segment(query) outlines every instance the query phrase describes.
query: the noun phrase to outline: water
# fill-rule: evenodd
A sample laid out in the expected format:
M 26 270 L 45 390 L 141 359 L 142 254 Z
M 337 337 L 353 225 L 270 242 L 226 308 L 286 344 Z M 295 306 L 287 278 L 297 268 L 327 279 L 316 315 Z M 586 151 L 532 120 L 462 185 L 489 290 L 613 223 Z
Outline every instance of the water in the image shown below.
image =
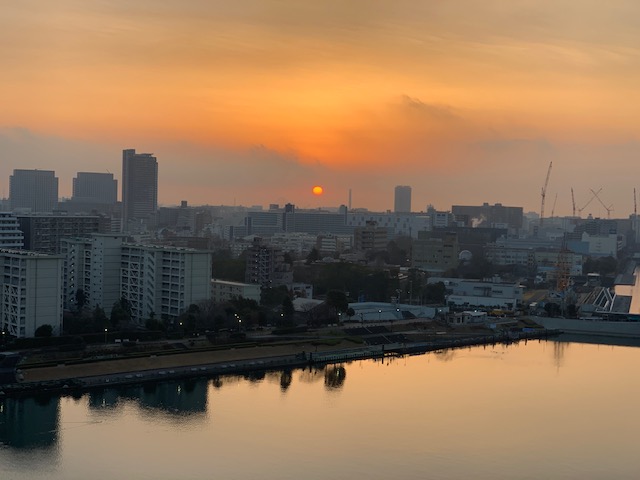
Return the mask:
M 380 361 L 360 361 L 319 370 L 268 373 L 251 378 L 227 377 L 96 392 L 80 396 L 14 400 L 0 402 L 0 479 L 9 479 L 243 479 L 605 479 L 636 479 L 640 471 L 640 417 L 637 413 L 640 385 L 636 370 L 640 362 L 640 347 L 530 341 L 511 346 L 481 347 Z

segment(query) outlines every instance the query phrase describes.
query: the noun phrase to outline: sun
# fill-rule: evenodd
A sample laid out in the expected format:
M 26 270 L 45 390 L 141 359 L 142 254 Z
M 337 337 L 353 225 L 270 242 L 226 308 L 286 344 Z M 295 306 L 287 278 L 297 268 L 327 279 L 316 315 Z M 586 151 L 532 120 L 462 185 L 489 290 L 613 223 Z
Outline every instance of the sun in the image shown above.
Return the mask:
M 314 186 L 312 189 L 312 193 L 317 196 L 318 196 L 322 195 L 324 191 L 323 187 L 319 186 Z

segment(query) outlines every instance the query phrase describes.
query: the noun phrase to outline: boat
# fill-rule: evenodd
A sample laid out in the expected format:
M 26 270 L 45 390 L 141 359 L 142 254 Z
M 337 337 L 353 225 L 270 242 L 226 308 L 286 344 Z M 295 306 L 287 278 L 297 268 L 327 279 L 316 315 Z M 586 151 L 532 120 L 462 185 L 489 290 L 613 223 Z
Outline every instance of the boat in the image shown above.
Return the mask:
M 559 330 L 568 333 L 574 333 L 594 335 L 615 336 L 634 338 L 640 338 L 640 315 L 626 313 L 604 312 L 598 312 L 594 315 L 575 318 L 532 316 L 527 316 L 530 320 L 547 329 Z

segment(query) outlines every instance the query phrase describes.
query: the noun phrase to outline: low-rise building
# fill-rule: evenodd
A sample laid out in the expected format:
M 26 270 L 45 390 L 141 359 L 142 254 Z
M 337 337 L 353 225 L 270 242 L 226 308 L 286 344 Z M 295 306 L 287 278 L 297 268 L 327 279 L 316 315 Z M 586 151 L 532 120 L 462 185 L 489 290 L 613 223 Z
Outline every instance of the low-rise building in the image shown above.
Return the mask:
M 237 298 L 241 298 L 253 300 L 259 303 L 261 294 L 261 287 L 257 284 L 250 284 L 217 279 L 211 279 L 211 300 L 215 303 L 222 303 Z
M 482 308 L 495 308 L 512 311 L 522 304 L 524 287 L 516 283 L 505 283 L 496 278 L 491 281 L 474 280 L 455 278 L 431 277 L 427 280 L 429 284 L 441 282 L 445 285 L 446 291 L 446 299 L 449 306 L 459 308 L 477 307 Z

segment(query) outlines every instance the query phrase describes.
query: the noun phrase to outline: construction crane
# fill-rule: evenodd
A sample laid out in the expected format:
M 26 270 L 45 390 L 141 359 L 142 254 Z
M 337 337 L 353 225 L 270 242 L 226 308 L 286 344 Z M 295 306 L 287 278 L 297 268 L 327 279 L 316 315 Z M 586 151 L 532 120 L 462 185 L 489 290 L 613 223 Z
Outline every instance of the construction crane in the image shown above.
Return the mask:
M 571 188 L 572 207 L 573 208 L 572 212 L 572 216 L 575 217 L 576 215 L 576 207 L 574 193 L 573 188 Z
M 540 221 L 540 227 L 544 226 L 543 225 L 544 217 L 544 210 L 545 200 L 547 188 L 549 182 L 552 166 L 552 162 L 550 162 L 548 168 L 546 177 L 544 185 L 542 188 L 541 193 L 541 198 Z
M 601 189 L 597 192 L 591 189 L 591 191 L 595 197 L 607 212 L 607 218 L 610 219 L 610 215 L 612 210 L 613 210 L 613 205 L 610 205 L 608 208 L 602 200 L 599 195 L 599 193 Z
M 554 201 L 551 212 L 551 218 L 554 218 L 554 214 L 557 200 L 558 196 L 558 195 L 556 192 L 554 199 Z
M 638 234 L 637 213 L 637 201 L 636 190 L 634 187 L 634 206 L 633 225 L 634 239 L 637 244 L 638 241 Z
M 591 189 L 592 194 L 588 201 L 587 201 L 583 207 L 579 208 L 578 207 L 578 212 L 581 217 L 582 212 L 593 200 L 596 196 L 598 194 L 602 191 L 602 188 L 601 188 L 596 192 L 595 192 L 592 190 Z

